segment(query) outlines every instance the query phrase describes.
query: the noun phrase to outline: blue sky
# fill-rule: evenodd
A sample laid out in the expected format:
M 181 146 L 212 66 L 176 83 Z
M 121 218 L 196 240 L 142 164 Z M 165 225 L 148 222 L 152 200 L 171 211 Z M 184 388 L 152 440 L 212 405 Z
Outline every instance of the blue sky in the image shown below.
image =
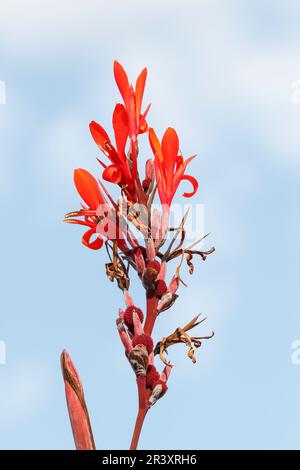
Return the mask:
M 204 312 L 208 318 L 202 333 L 215 332 L 215 338 L 199 349 L 197 366 L 188 360 L 183 346 L 169 352 L 174 364 L 168 394 L 149 413 L 140 442 L 142 448 L 171 449 L 300 448 L 300 367 L 291 362 L 291 343 L 300 337 L 299 302 L 299 249 L 300 103 L 293 98 L 293 83 L 300 79 L 299 40 L 300 4 L 292 0 L 135 1 L 62 1 L 12 0 L 0 3 L 0 78 L 6 85 L 6 104 L 0 105 L 1 279 L 0 339 L 6 343 L 7 363 L 0 366 L 0 449 L 72 449 L 73 443 L 66 409 L 58 356 L 63 348 L 68 349 L 82 377 L 98 449 L 128 448 L 136 410 L 136 393 L 134 379 L 125 360 L 114 322 L 118 307 L 123 305 L 121 294 L 104 276 L 105 253 L 89 251 L 80 244 L 81 228 L 62 224 L 63 214 L 79 206 L 72 180 L 73 169 L 80 166 L 97 173 L 97 149 L 89 134 L 88 124 L 93 118 L 110 129 L 111 112 L 118 97 L 112 74 L 112 62 L 117 57 L 133 79 L 144 65 L 150 70 L 145 100 L 153 102 L 148 120 L 160 134 L 170 125 L 177 128 L 185 155 L 198 153 L 191 169 L 201 185 L 193 203 L 205 204 L 205 229 L 212 233 L 208 242 L 218 249 L 205 263 L 197 263 L 195 276 L 187 277 L 189 289 L 182 288 L 176 306 L 160 318 L 154 335 L 157 340 L 187 322 L 195 313 Z M 135 302 L 143 307 L 142 290 L 134 288 Z

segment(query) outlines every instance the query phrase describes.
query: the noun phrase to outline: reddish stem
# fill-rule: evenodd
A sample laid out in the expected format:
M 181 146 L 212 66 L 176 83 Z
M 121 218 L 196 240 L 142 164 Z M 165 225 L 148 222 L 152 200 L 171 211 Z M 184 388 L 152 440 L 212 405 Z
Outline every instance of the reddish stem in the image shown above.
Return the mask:
M 154 295 L 147 295 L 147 310 L 145 323 L 144 330 L 145 334 L 151 336 L 157 315 L 157 308 L 158 300 L 156 296 Z
M 138 376 L 137 381 L 139 401 L 139 407 L 132 439 L 130 447 L 130 450 L 136 450 L 144 420 L 148 410 L 147 402 L 146 397 L 146 376 Z
M 148 403 L 149 396 L 147 396 L 146 383 L 146 376 L 138 376 L 137 381 L 139 401 L 139 407 L 134 430 L 130 447 L 130 450 L 136 450 L 138 443 L 141 431 L 144 421 L 146 415 L 149 408 Z M 158 300 L 156 296 L 148 294 L 146 299 L 147 307 L 146 319 L 144 329 L 144 334 L 151 336 L 157 315 L 157 308 Z
M 139 411 L 137 416 L 134 430 L 130 447 L 130 450 L 136 450 L 137 448 L 138 443 L 141 431 L 145 417 L 147 413 L 147 408 L 139 410 Z

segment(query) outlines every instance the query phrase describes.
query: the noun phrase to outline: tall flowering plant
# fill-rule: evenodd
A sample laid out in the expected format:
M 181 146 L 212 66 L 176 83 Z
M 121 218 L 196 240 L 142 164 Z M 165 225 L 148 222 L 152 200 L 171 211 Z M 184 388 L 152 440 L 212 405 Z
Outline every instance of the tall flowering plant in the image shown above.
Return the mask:
M 187 214 L 182 218 L 179 228 L 170 227 L 170 209 L 174 196 L 182 181 L 191 183 L 191 191 L 182 194 L 186 199 L 194 196 L 198 188 L 197 179 L 187 173 L 187 168 L 195 156 L 185 159 L 179 148 L 179 139 L 176 130 L 168 127 L 160 141 L 153 128 L 148 125 L 147 118 L 150 105 L 143 109 L 143 97 L 147 74 L 146 67 L 139 75 L 134 86 L 130 83 L 123 67 L 115 60 L 114 67 L 114 77 L 123 102 L 115 105 L 112 118 L 114 140 L 113 142 L 103 127 L 95 121 L 90 122 L 90 133 L 104 157 L 97 159 L 102 169 L 102 180 L 97 179 L 84 169 L 75 169 L 74 182 L 81 199 L 81 209 L 65 214 L 65 222 L 85 226 L 82 242 L 88 249 L 99 250 L 105 246 L 109 259 L 105 266 L 107 275 L 123 293 L 123 305 L 120 309 L 116 323 L 117 331 L 125 350 L 125 355 L 135 374 L 138 394 L 138 411 L 130 448 L 136 449 L 145 417 L 149 411 L 168 391 L 167 383 L 173 366 L 166 358 L 167 349 L 174 344 L 182 343 L 188 346 L 188 357 L 195 363 L 195 349 L 201 346 L 203 340 L 213 336 L 191 336 L 190 331 L 205 320 L 198 315 L 183 327 L 179 327 L 171 334 L 154 343 L 153 332 L 156 321 L 161 314 L 172 307 L 178 297 L 179 284 L 184 283 L 180 276 L 181 263 L 186 260 L 191 275 L 194 269 L 193 256 L 198 255 L 204 260 L 215 248 L 204 251 L 197 249 L 200 239 L 189 246 L 185 246 L 186 235 L 185 226 Z M 90 420 L 82 386 L 77 372 L 68 353 L 65 351 L 60 355 L 68 409 L 76 448 L 86 450 L 95 449 L 95 445 Z M 145 292 L 146 306 L 145 312 L 136 304 L 130 293 L 130 275 L 137 275 Z M 146 161 L 144 177 L 140 178 L 139 165 L 139 139 L 142 134 L 147 135 L 153 156 Z M 107 182 L 119 187 L 121 193 L 117 201 L 112 198 L 106 186 Z M 176 258 L 179 262 L 173 274 L 167 276 L 167 265 Z M 157 194 L 160 202 L 159 208 L 153 206 Z M 155 363 L 157 356 L 162 366 L 162 372 Z

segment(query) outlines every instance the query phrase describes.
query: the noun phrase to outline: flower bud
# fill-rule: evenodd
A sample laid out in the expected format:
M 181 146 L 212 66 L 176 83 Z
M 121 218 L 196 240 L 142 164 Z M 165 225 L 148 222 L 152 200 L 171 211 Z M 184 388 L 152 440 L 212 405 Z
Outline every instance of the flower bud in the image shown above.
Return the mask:
M 147 370 L 146 383 L 147 388 L 149 388 L 153 389 L 154 384 L 158 381 L 160 377 L 159 373 L 155 367 L 154 365 L 149 365 Z
M 93 435 L 88 412 L 85 400 L 83 388 L 79 376 L 69 355 L 66 351 L 63 351 L 61 355 L 61 365 L 63 377 L 65 385 L 65 389 L 67 405 L 74 439 L 77 450 L 95 450 L 95 445 Z
M 134 347 L 137 345 L 144 345 L 146 348 L 149 354 L 153 351 L 153 347 L 154 347 L 152 338 L 150 336 L 143 334 L 142 335 L 134 336 L 132 340 L 132 346 Z
M 157 276 L 159 274 L 161 267 L 161 265 L 159 261 L 154 259 L 150 260 L 147 260 L 146 263 L 146 267 L 148 268 L 152 268 L 157 272 Z
M 128 307 L 127 308 L 124 313 L 124 322 L 127 327 L 132 330 L 133 326 L 133 312 L 136 312 L 142 324 L 144 317 L 142 310 L 137 307 L 133 305 Z
M 155 285 L 155 293 L 158 298 L 161 298 L 165 293 L 166 295 L 167 289 L 168 291 L 167 286 L 164 280 L 156 280 Z
M 148 159 L 146 162 L 145 175 L 147 180 L 148 178 L 151 182 L 154 177 L 154 160 L 152 159 Z
M 152 180 L 147 178 L 142 181 L 142 186 L 144 191 L 147 192 L 151 184 Z

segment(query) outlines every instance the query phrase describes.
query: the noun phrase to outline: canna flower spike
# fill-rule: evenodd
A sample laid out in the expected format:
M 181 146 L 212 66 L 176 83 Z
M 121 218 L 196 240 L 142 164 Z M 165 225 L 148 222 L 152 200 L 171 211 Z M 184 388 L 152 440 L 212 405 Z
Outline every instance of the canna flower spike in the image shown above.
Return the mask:
M 153 336 L 160 314 L 172 308 L 180 294 L 179 287 L 186 284 L 181 277 L 180 269 L 185 259 L 190 275 L 194 272 L 193 257 L 197 255 L 204 261 L 214 250 L 201 251 L 196 247 L 207 235 L 187 246 L 185 224 L 188 213 L 183 216 L 179 227 L 170 227 L 169 222 L 172 201 L 181 182 L 189 181 L 193 191 L 184 193 L 183 197 L 192 197 L 198 189 L 198 182 L 195 177 L 186 174 L 187 167 L 194 157 L 184 159 L 180 151 L 177 132 L 171 127 L 166 130 L 160 143 L 153 129 L 147 125 L 149 106 L 144 110 L 142 105 L 147 74 L 146 67 L 140 73 L 134 86 L 130 84 L 127 74 L 121 65 L 114 61 L 114 77 L 123 101 L 115 105 L 112 117 L 114 143 L 103 127 L 95 121 L 90 122 L 90 133 L 106 159 L 98 160 L 103 168 L 102 179 L 98 180 L 85 169 L 74 170 L 74 183 L 82 201 L 81 209 L 66 214 L 65 222 L 84 226 L 86 230 L 82 238 L 83 245 L 97 251 L 104 245 L 109 258 L 105 265 L 106 275 L 110 281 L 116 281 L 121 290 L 124 305 L 119 311 L 116 326 L 126 360 L 131 367 L 137 385 L 138 409 L 130 449 L 136 449 L 145 418 L 149 411 L 166 394 L 172 365 L 165 357 L 170 346 L 181 343 L 188 347 L 188 357 L 195 363 L 195 351 L 202 345 L 202 341 L 214 335 L 190 336 L 189 331 L 205 321 L 196 316 L 184 328 L 178 327 L 174 332 L 155 343 Z M 94 449 L 95 445 L 82 386 L 77 372 L 68 354 L 64 350 L 61 360 L 68 410 L 75 442 L 77 449 Z M 154 157 L 142 160 L 143 176 L 140 180 L 138 164 L 139 141 L 146 133 Z M 145 297 L 145 308 L 139 308 L 140 300 L 136 302 L 132 294 L 131 279 L 134 274 Z M 102 180 L 110 182 L 120 191 L 116 201 L 111 197 Z M 169 262 L 177 258 L 181 260 L 177 268 L 170 271 Z M 164 246 L 171 231 L 173 235 L 167 247 Z M 155 362 L 160 358 L 159 365 L 164 365 L 161 372 Z M 160 200 L 159 207 L 152 207 L 156 199 Z

